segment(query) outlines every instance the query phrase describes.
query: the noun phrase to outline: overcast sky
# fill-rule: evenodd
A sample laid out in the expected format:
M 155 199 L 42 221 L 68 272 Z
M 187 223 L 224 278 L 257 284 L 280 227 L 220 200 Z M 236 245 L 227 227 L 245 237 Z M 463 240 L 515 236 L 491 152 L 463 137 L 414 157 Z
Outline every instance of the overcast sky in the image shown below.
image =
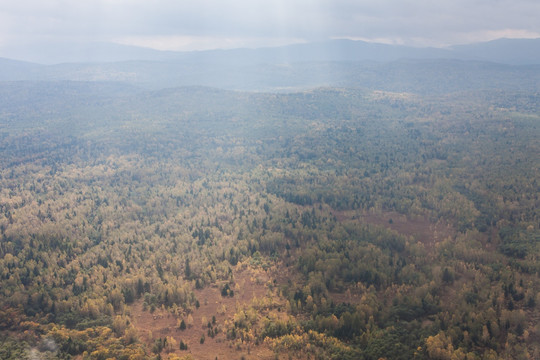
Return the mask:
M 540 1 L 536 0 L 269 0 L 12 0 L 1 0 L 0 5 L 0 56 L 6 56 L 9 49 L 30 47 L 36 44 L 60 43 L 111 42 L 148 47 L 163 50 L 197 50 L 215 48 L 260 47 L 338 38 L 346 38 L 418 46 L 442 46 L 490 40 L 503 37 L 540 38 Z

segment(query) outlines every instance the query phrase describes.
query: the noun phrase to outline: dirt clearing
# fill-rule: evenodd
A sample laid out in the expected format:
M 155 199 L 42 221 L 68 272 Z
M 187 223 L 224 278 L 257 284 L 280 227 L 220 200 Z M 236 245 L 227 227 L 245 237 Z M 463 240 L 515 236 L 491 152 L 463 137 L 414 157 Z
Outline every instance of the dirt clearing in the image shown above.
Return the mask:
M 270 272 L 262 269 L 239 265 L 234 271 L 235 283 L 233 297 L 221 295 L 221 288 L 217 285 L 194 291 L 200 307 L 194 308 L 191 314 L 184 313 L 177 316 L 166 310 L 159 308 L 152 312 L 143 309 L 143 301 L 139 300 L 131 306 L 130 311 L 133 324 L 137 328 L 140 340 L 148 344 L 150 349 L 156 339 L 169 337 L 173 338 L 176 343 L 169 353 L 166 348 L 161 354 L 162 358 L 166 359 L 173 354 L 180 356 L 190 355 L 195 359 L 207 360 L 228 359 L 274 359 L 273 352 L 264 345 L 258 345 L 234 342 L 227 339 L 225 325 L 227 321 L 231 322 L 238 308 L 252 304 L 255 299 L 260 299 L 268 295 L 268 283 L 271 278 Z M 183 319 L 188 324 L 186 330 L 179 330 L 178 323 Z M 209 321 L 212 329 L 217 329 L 217 334 L 212 338 L 209 334 Z M 180 350 L 179 346 L 181 342 L 187 344 L 188 350 Z M 200 342 L 204 336 L 204 343 Z

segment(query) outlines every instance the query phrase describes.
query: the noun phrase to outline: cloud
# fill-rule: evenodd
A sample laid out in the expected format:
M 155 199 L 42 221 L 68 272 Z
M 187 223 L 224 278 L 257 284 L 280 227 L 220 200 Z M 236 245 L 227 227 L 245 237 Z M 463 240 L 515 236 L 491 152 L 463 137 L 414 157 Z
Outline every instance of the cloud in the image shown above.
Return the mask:
M 445 1 L 423 0 L 406 0 L 400 1 L 382 0 L 374 6 L 369 6 L 366 1 L 351 2 L 344 0 L 337 0 L 334 4 L 335 10 L 330 14 L 330 19 L 339 19 L 339 23 L 332 26 L 332 36 L 336 38 L 341 37 L 381 40 L 387 43 L 427 46 L 440 46 L 491 40 L 498 37 L 517 37 L 521 34 L 525 37 L 537 37 L 540 33 L 540 24 L 537 19 L 540 14 L 540 2 L 525 0 L 463 0 Z M 339 14 L 348 14 L 340 17 Z
M 494 36 L 513 37 L 520 36 L 533 37 L 540 33 L 540 2 L 533 0 L 383 0 L 377 2 L 370 0 L 208 0 L 188 1 L 166 0 L 98 0 L 78 1 L 56 0 L 18 0 L 1 2 L 0 7 L 0 39 L 3 44 L 29 44 L 36 42 L 112 41 L 161 49 L 188 50 L 214 47 L 228 48 L 232 46 L 256 47 L 332 38 L 360 38 L 412 45 L 432 45 L 439 46 L 494 39 Z
M 202 36 L 191 36 L 174 35 L 170 36 L 140 36 L 122 37 L 111 40 L 118 44 L 136 46 L 168 51 L 194 51 L 212 49 L 256 48 L 263 47 L 288 45 L 294 43 L 302 43 L 306 41 L 300 38 L 280 38 L 238 37 Z

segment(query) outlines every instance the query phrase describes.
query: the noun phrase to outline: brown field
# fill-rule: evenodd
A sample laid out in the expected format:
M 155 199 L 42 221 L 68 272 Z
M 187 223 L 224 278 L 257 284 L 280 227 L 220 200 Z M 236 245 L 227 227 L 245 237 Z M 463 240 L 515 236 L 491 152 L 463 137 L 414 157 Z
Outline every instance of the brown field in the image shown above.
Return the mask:
M 357 220 L 363 223 L 381 226 L 391 229 L 403 235 L 410 236 L 423 244 L 427 250 L 433 249 L 436 244 L 446 238 L 455 234 L 455 231 L 450 224 L 446 224 L 442 222 L 434 223 L 430 222 L 428 218 L 418 216 L 414 217 L 410 217 L 396 212 L 386 211 L 378 213 L 372 213 L 364 212 L 359 214 L 355 211 L 337 211 L 333 213 L 339 221 L 352 220 Z
M 195 359 L 207 360 L 224 359 L 274 359 L 273 352 L 263 344 L 259 345 L 242 343 L 238 348 L 236 343 L 227 339 L 224 330 L 224 325 L 227 320 L 232 320 L 237 308 L 251 304 L 255 298 L 263 298 L 269 291 L 267 283 L 270 279 L 270 273 L 260 269 L 254 269 L 245 265 L 239 265 L 234 271 L 236 282 L 234 297 L 222 297 L 219 287 L 209 287 L 199 290 L 195 290 L 195 294 L 200 303 L 200 307 L 192 311 L 193 324 L 185 330 L 177 330 L 177 321 L 178 317 L 163 309 L 156 309 L 152 314 L 149 310 L 144 311 L 142 300 L 137 301 L 130 310 L 134 325 L 138 331 L 140 340 L 151 346 L 155 339 L 167 337 L 172 337 L 176 340 L 177 344 L 172 352 L 163 351 L 161 355 L 165 360 L 171 353 L 180 356 L 190 355 Z M 207 336 L 207 322 L 212 320 L 212 316 L 216 317 L 216 327 L 221 331 L 213 338 Z M 188 350 L 180 351 L 179 346 L 181 340 L 188 345 Z M 199 343 L 203 333 L 206 337 L 204 344 Z M 203 324 L 203 317 L 207 321 Z M 266 315 L 261 313 L 260 316 Z
M 367 212 L 359 213 L 355 211 L 335 211 L 334 214 L 339 222 L 354 220 L 362 223 L 385 227 L 406 236 L 411 236 L 417 241 L 422 243 L 428 252 L 432 252 L 435 248 L 436 244 L 450 236 L 455 236 L 455 231 L 451 225 L 440 222 L 436 223 L 432 223 L 425 217 L 417 217 L 411 218 L 396 212 L 392 212 L 388 211 L 379 213 L 369 213 Z M 356 289 L 352 289 L 344 293 L 337 293 L 333 292 L 329 295 L 335 303 L 351 303 L 353 304 L 361 302 L 362 294 Z

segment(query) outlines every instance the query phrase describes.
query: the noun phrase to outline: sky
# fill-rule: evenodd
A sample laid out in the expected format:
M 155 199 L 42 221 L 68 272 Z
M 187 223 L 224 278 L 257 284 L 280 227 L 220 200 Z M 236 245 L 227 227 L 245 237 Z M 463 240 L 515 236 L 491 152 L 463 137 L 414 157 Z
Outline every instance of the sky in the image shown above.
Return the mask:
M 540 0 L 316 0 L 59 0 L 12 0 L 0 2 L 0 56 L 14 58 L 24 56 L 25 50 L 74 44 L 101 42 L 140 46 L 154 49 L 181 51 L 236 48 L 241 47 L 256 48 L 341 38 L 421 47 L 428 46 L 440 47 L 506 38 L 540 38 Z

